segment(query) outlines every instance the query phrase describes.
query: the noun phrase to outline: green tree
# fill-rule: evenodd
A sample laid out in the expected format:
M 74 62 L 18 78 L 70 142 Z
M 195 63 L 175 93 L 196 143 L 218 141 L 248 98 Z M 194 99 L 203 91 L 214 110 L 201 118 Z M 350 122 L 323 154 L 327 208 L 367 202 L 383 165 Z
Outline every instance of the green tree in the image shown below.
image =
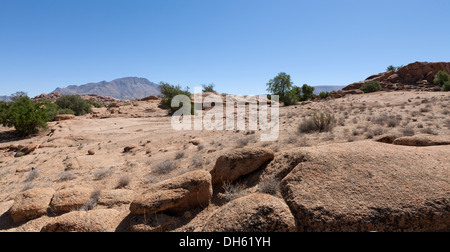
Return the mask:
M 314 92 L 315 88 L 306 84 L 304 84 L 301 89 L 302 89 L 302 95 L 301 100 L 304 101 L 311 99 L 313 99 L 315 97 Z
M 212 92 L 217 93 L 214 88 L 216 86 L 212 83 L 210 84 L 203 84 L 202 87 L 202 91 L 203 93 L 208 92 Z
M 289 103 L 291 93 L 288 97 L 288 93 L 291 91 L 293 83 L 291 80 L 291 76 L 283 72 L 278 74 L 275 78 L 271 79 L 267 84 L 267 91 L 271 93 L 273 95 L 278 95 L 279 97 L 279 101 L 283 103 L 287 101 Z
M 77 95 L 65 95 L 58 98 L 55 102 L 59 108 L 63 110 L 68 109 L 74 112 L 76 116 L 79 116 L 87 114 L 92 112 L 92 105 L 88 102 Z
M 56 114 L 57 106 L 49 101 L 35 102 L 23 93 L 16 93 L 13 97 L 13 102 L 0 104 L 0 123 L 6 127 L 14 127 L 20 136 L 25 136 L 36 133 L 41 129 L 48 129 L 47 122 L 53 120 Z
M 163 97 L 161 101 L 160 106 L 168 110 L 169 115 L 173 115 L 178 109 L 180 107 L 172 107 L 172 100 L 175 96 L 180 95 L 184 95 L 190 98 L 191 94 L 188 87 L 187 86 L 185 90 L 184 91 L 180 85 L 172 85 L 168 83 L 162 82 L 160 82 L 160 89 Z M 192 106 L 191 109 L 191 113 L 194 114 L 194 106 Z
M 396 69 L 397 68 L 392 65 L 391 65 L 389 66 L 388 66 L 386 70 L 389 71 L 395 71 Z
M 396 71 L 404 67 L 404 65 L 399 66 L 395 66 L 391 65 L 389 66 L 388 66 L 386 70 L 389 71 Z

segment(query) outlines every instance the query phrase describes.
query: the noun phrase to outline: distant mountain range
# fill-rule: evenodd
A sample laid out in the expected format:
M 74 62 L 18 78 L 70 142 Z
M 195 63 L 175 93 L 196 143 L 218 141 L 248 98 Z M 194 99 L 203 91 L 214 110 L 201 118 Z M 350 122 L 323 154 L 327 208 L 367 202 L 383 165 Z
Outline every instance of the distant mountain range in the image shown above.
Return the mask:
M 138 100 L 150 96 L 157 96 L 162 95 L 158 85 L 145 78 L 131 77 L 127 77 L 125 78 L 120 78 L 109 82 L 105 81 L 94 83 L 90 83 L 78 86 L 76 85 L 71 85 L 65 88 L 57 88 L 51 93 L 59 93 L 65 95 L 70 95 L 74 94 L 83 95 L 91 95 L 93 94 L 105 97 L 111 97 L 122 100 Z M 315 86 L 315 91 L 313 92 L 317 95 L 321 92 L 339 91 L 346 86 Z M 10 101 L 10 96 L 0 96 L 0 101 Z
M 327 92 L 338 91 L 344 88 L 346 86 L 314 86 L 315 90 L 314 89 L 314 94 L 318 95 L 322 92 Z
M 0 96 L 0 101 L 4 101 L 8 102 L 11 101 L 11 97 L 9 96 Z
M 159 87 L 159 85 L 152 82 L 145 78 L 131 77 L 125 77 L 127 78 L 122 78 L 111 81 L 110 82 L 104 81 L 96 83 L 90 83 L 79 86 L 73 85 L 69 86 L 65 88 L 59 88 L 55 89 L 52 93 L 60 93 L 64 95 L 70 95 L 74 94 L 83 95 L 89 95 L 93 94 L 101 96 L 113 97 L 122 100 L 138 100 L 150 96 L 159 96 L 161 93 Z

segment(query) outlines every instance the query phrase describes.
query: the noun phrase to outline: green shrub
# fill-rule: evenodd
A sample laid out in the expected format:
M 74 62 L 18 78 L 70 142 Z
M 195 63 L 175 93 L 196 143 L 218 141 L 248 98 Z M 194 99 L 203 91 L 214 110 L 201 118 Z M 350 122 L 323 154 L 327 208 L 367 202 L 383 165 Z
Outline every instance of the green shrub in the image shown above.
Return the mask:
M 212 83 L 210 84 L 203 84 L 202 87 L 202 91 L 203 93 L 208 92 L 212 92 L 217 93 L 214 88 L 216 86 Z
M 284 104 L 286 106 L 297 105 L 299 100 L 295 89 L 293 89 L 285 95 Z
M 55 104 L 56 103 L 60 109 L 68 109 L 72 110 L 75 114 L 77 116 L 79 116 L 87 114 L 92 112 L 91 105 L 90 103 L 85 100 L 83 100 L 80 96 L 76 95 L 64 95 L 56 100 Z
M 14 127 L 20 136 L 27 136 L 36 133 L 41 129 L 48 129 L 47 122 L 54 120 L 56 113 L 56 105 L 48 101 L 38 102 L 34 102 L 27 96 L 22 94 L 14 97 L 13 95 L 13 102 L 0 104 L 0 123 L 6 127 Z
M 161 101 L 160 106 L 168 110 L 169 115 L 173 115 L 179 108 L 180 107 L 172 107 L 172 100 L 175 96 L 180 95 L 184 95 L 190 98 L 191 94 L 188 88 L 184 89 L 183 91 L 180 85 L 172 85 L 168 83 L 161 82 L 160 84 L 160 88 L 163 98 Z M 194 114 L 194 106 L 192 106 L 191 109 L 191 113 Z
M 444 83 L 442 89 L 442 91 L 450 91 L 450 81 L 448 81 Z
M 436 75 L 434 81 L 435 84 L 438 85 L 442 86 L 447 82 L 450 80 L 449 75 L 447 72 L 443 71 L 439 71 Z
M 376 81 L 372 81 L 365 83 L 360 89 L 365 93 L 369 93 L 376 92 L 380 91 L 382 88 L 380 84 L 380 82 Z
M 321 99 L 325 99 L 329 97 L 330 95 L 330 93 L 328 92 L 320 92 L 319 96 Z

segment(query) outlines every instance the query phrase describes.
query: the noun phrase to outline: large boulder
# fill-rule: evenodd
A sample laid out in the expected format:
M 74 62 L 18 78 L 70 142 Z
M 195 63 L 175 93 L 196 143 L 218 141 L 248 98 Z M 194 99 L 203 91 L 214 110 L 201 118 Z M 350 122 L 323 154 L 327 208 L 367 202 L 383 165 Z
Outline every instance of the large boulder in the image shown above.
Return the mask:
M 189 172 L 178 177 L 163 181 L 149 188 L 146 193 L 136 196 L 130 206 L 130 212 L 134 215 L 149 215 L 161 212 L 168 212 L 174 214 L 178 214 L 193 208 L 205 207 L 209 205 L 212 195 L 211 176 L 208 172 L 201 170 L 197 171 Z
M 71 211 L 78 210 L 83 206 L 88 203 L 94 190 L 90 188 L 78 187 L 70 188 L 60 190 L 55 193 L 53 198 L 50 204 L 51 210 L 55 213 L 66 213 Z
M 19 223 L 31 220 L 42 216 L 47 214 L 47 210 L 49 206 L 51 200 L 55 192 L 52 188 L 34 188 L 23 192 L 16 196 L 14 203 L 10 210 L 11 217 L 15 223 Z
M 123 214 L 116 210 L 112 209 L 98 209 L 100 210 L 84 211 L 75 211 L 68 213 L 64 214 L 53 219 L 41 229 L 41 232 L 114 232 L 118 227 L 123 219 Z
M 242 149 L 238 149 L 225 154 L 218 158 L 216 162 L 215 166 L 211 172 L 213 186 L 220 186 L 225 183 L 234 181 L 242 176 L 246 175 L 256 170 L 262 166 L 268 163 L 274 159 L 274 153 L 272 150 L 261 148 L 246 148 Z
M 235 200 L 227 204 L 214 212 L 206 222 L 202 228 L 201 232 L 291 232 L 296 231 L 295 220 L 288 207 L 282 199 L 270 195 L 264 194 L 256 193 Z
M 413 148 L 404 146 L 388 145 L 372 141 L 361 141 L 350 143 L 329 145 L 297 149 L 305 155 L 305 159 L 282 181 L 281 188 L 283 196 L 296 218 L 299 231 L 438 231 L 450 229 L 450 204 L 448 163 L 450 163 L 450 148 L 443 146 L 436 146 L 425 148 Z

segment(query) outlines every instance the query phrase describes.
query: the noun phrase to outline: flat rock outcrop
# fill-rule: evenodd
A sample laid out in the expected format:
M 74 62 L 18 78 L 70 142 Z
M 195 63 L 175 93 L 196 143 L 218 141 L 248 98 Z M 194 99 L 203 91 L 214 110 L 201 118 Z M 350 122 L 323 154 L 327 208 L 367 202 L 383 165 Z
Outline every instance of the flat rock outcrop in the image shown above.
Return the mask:
M 283 196 L 296 218 L 299 231 L 311 231 L 315 232 L 326 231 L 429 231 L 448 230 L 450 221 L 450 178 L 448 172 L 448 166 L 450 162 L 449 149 L 444 146 L 436 146 L 424 148 L 416 148 L 405 146 L 388 145 L 372 141 L 362 141 L 358 142 L 298 149 L 305 155 L 304 162 L 300 163 L 282 182 L 281 188 Z

